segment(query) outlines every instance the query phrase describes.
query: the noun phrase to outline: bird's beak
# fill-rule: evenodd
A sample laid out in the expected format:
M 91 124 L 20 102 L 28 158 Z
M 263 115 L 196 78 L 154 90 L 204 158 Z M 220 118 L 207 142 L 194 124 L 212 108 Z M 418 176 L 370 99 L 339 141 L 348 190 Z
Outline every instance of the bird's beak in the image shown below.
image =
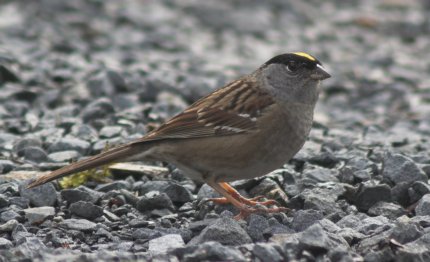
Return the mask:
M 323 80 L 331 77 L 331 76 L 322 65 L 317 64 L 317 65 L 316 69 L 312 72 L 311 77 L 312 79 L 317 80 Z

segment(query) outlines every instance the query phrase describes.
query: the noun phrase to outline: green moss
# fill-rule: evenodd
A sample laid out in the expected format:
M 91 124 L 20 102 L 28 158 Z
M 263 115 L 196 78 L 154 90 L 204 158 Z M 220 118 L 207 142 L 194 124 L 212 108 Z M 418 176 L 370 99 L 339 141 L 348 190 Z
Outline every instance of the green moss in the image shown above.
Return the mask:
M 73 188 L 83 184 L 89 181 L 106 182 L 107 178 L 111 176 L 111 173 L 108 165 L 104 165 L 101 169 L 95 169 L 97 168 L 87 170 L 85 171 L 79 172 L 70 176 L 62 178 L 59 182 L 60 186 L 64 189 L 69 188 Z
M 109 169 L 109 165 L 103 165 L 101 169 L 95 168 L 76 173 L 72 175 L 62 178 L 59 182 L 60 186 L 64 189 L 69 188 L 73 188 L 83 184 L 89 181 L 106 182 L 107 178 L 111 176 L 111 173 Z M 106 143 L 105 147 L 103 150 L 103 152 L 107 151 L 110 147 L 108 143 Z

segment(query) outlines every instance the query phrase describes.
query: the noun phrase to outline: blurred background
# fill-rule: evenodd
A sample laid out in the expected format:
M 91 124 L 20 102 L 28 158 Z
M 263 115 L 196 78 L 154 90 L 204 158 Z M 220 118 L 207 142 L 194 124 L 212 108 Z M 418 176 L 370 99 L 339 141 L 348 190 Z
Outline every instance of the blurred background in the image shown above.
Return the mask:
M 0 0 L 0 175 L 0 261 L 34 260 L 47 261 L 71 261 L 72 252 L 78 261 L 119 261 L 121 254 L 132 260 L 150 261 L 154 251 L 166 256 L 155 261 L 167 260 L 166 248 L 178 246 L 170 261 L 201 261 L 207 258 L 219 261 L 260 261 L 316 261 L 425 261 L 429 256 L 430 172 L 430 5 L 428 0 L 71 0 Z M 213 194 L 208 186 L 196 184 L 172 166 L 150 167 L 157 174 L 141 172 L 134 177 L 127 171 L 107 183 L 90 181 L 76 189 L 60 190 L 57 183 L 50 183 L 33 190 L 24 189 L 23 180 L 43 171 L 56 169 L 84 156 L 95 154 L 110 146 L 140 137 L 212 90 L 254 70 L 276 54 L 299 51 L 307 52 L 319 59 L 333 77 L 324 82 L 316 111 L 314 127 L 304 148 L 284 167 L 264 177 L 233 183 L 237 189 L 250 196 L 264 195 L 278 200 L 292 209 L 292 213 L 260 216 L 239 223 L 227 218 L 237 211 L 226 206 L 197 205 L 199 201 Z M 106 254 L 109 259 L 82 257 L 78 251 Z M 195 249 L 189 245 L 213 240 Z M 154 192 L 164 194 L 162 200 Z
M 116 143 L 138 137 L 200 97 L 243 74 L 250 72 L 276 54 L 295 51 L 306 51 L 318 58 L 333 76 L 323 84 L 323 89 L 316 113 L 316 124 L 326 129 L 337 128 L 359 139 L 366 134 L 375 134 L 375 140 L 403 143 L 404 139 L 420 141 L 429 133 L 430 67 L 430 6 L 428 1 L 408 0 L 319 1 L 279 0 L 262 1 L 252 0 L 153 0 L 85 0 L 68 1 L 39 0 L 35 1 L 1 1 L 0 8 L 0 141 L 3 158 L 10 157 L 14 142 L 25 136 L 39 137 L 48 153 L 52 142 L 69 135 L 95 143 L 79 153 L 99 152 L 107 142 Z

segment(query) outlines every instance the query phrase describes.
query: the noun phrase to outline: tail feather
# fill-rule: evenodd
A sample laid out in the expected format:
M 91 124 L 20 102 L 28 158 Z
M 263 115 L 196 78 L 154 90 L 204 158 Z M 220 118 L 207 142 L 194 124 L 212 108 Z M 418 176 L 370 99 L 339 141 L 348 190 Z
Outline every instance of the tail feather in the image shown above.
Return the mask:
M 133 144 L 128 144 L 126 145 L 120 146 L 99 154 L 66 166 L 38 178 L 34 181 L 29 184 L 27 188 L 32 188 L 43 184 L 48 182 L 71 174 L 83 171 L 126 159 L 128 157 L 140 149 L 137 145 Z

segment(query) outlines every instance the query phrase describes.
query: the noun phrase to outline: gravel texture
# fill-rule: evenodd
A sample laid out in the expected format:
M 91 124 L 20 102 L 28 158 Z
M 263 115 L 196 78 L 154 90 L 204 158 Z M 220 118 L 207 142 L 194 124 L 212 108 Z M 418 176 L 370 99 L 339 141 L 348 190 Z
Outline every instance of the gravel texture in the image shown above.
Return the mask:
M 430 5 L 424 0 L 338 1 L 176 0 L 143 1 L 131 0 L 17 1 L 0 2 L 0 261 L 342 261 L 430 261 L 430 142 L 428 138 L 430 131 Z M 292 209 L 286 213 L 266 215 L 255 214 L 242 221 L 232 220 L 237 211 L 232 206 L 216 206 L 201 200 L 218 195 L 210 188 L 192 181 L 172 166 L 162 163 L 149 163 L 170 170 L 159 175 L 115 172 L 112 180 L 105 183 L 90 181 L 74 189 L 60 189 L 56 181 L 31 190 L 26 189 L 28 174 L 53 170 L 81 157 L 98 153 L 107 147 L 138 138 L 213 89 L 251 71 L 274 55 L 291 51 L 306 51 L 319 58 L 333 76 L 323 83 L 320 100 L 315 112 L 315 123 L 306 145 L 289 163 L 265 177 L 232 183 L 240 192 L 249 196 L 266 195 Z

